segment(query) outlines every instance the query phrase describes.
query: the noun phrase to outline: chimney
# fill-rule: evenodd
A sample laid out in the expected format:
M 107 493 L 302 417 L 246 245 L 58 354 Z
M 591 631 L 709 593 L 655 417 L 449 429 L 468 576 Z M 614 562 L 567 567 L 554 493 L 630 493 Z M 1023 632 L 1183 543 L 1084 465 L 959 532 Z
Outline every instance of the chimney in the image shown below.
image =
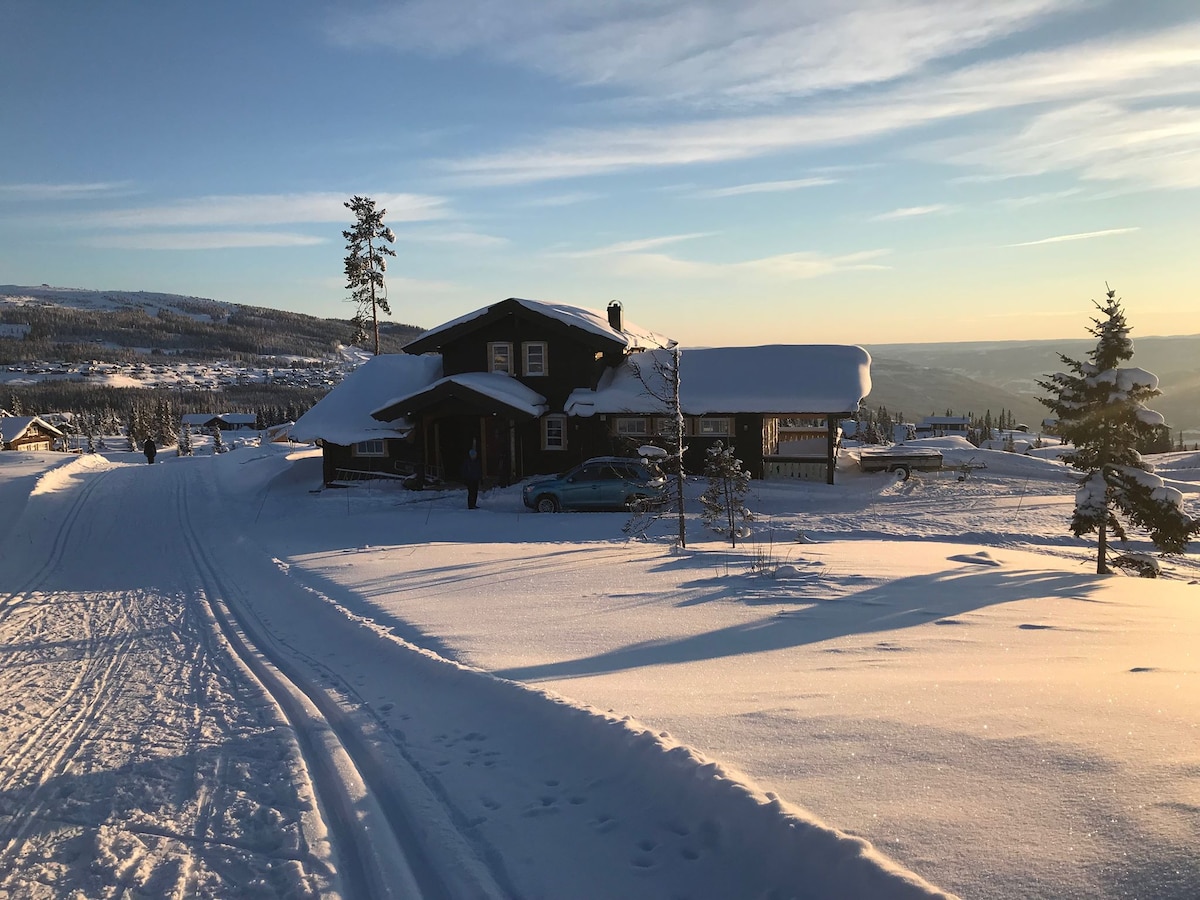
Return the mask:
M 609 325 L 615 330 L 619 331 L 623 331 L 623 325 L 622 304 L 618 301 L 614 300 L 607 306 L 607 313 Z

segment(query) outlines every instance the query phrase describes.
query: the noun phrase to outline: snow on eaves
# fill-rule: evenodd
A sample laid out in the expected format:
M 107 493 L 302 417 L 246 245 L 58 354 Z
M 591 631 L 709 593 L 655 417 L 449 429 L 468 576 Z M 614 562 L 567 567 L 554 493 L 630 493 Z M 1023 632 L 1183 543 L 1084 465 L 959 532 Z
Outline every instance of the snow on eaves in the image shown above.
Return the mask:
M 350 374 L 298 420 L 291 430 L 292 439 L 299 441 L 321 441 L 344 446 L 367 440 L 405 436 L 412 428 L 404 418 L 385 423 L 371 418 L 371 412 L 383 406 L 390 398 L 423 389 L 442 376 L 442 359 L 440 355 L 414 355 L 401 353 L 374 356 Z
M 379 412 L 404 403 L 415 396 L 445 385 L 459 385 L 477 393 L 491 398 L 509 407 L 533 417 L 539 417 L 547 411 L 546 398 L 509 375 L 497 372 L 466 372 L 439 378 L 429 383 L 415 386 L 405 393 L 389 398 L 375 407 L 372 411 Z
M 550 303 L 519 298 L 510 298 L 515 302 L 534 312 L 624 345 L 627 350 L 649 349 L 668 346 L 673 342 L 668 338 L 625 321 L 621 330 L 614 329 L 609 323 L 606 312 L 571 305 Z M 423 341 L 430 337 L 450 330 L 487 314 L 497 304 L 492 304 L 423 332 L 416 340 Z
M 717 413 L 755 413 L 780 414 L 853 412 L 871 389 L 869 354 L 863 348 L 849 345 L 772 345 L 753 347 L 710 348 L 681 351 L 680 391 L 682 411 L 690 416 Z M 568 398 L 565 409 L 568 414 L 586 417 L 598 413 L 620 413 L 663 414 L 667 409 L 663 399 L 669 395 L 662 369 L 671 364 L 671 351 L 657 350 L 633 355 L 617 367 L 604 371 L 596 390 L 575 390 Z
M 6 443 L 18 440 L 36 423 L 49 434 L 59 437 L 63 437 L 63 432 L 37 416 L 5 416 L 0 418 L 0 441 Z

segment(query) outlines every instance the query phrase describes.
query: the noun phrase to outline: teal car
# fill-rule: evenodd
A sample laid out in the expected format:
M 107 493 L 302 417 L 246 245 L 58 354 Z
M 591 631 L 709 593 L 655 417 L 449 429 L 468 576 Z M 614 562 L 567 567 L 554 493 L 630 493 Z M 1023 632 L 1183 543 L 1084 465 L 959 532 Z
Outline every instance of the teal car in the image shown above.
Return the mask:
M 559 475 L 534 478 L 523 487 L 522 498 L 525 506 L 539 512 L 634 509 L 643 504 L 662 500 L 665 489 L 665 480 L 655 467 L 641 459 L 618 457 L 599 457 L 591 459 Z

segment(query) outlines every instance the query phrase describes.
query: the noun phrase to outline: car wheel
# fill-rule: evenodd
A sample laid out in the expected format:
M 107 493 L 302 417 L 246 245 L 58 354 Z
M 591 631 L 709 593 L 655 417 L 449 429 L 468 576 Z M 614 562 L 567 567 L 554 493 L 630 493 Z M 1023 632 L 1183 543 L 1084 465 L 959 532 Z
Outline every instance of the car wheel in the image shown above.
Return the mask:
M 910 478 L 911 471 L 909 467 L 901 465 L 902 466 L 895 466 L 893 470 L 896 476 L 899 481 L 906 481 Z
M 637 512 L 646 508 L 648 499 L 645 495 L 637 494 L 628 497 L 625 503 L 626 510 L 633 512 Z
M 557 512 L 559 509 L 559 505 L 556 499 L 550 495 L 541 495 L 535 502 L 535 508 L 538 512 L 549 513 Z

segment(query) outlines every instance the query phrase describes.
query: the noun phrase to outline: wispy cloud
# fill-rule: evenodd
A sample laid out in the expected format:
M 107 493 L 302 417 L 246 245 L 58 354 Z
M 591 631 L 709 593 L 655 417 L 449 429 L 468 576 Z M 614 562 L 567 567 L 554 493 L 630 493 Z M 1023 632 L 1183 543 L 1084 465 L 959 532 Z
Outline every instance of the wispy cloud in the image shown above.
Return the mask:
M 67 183 L 59 184 L 44 183 L 0 184 L 0 198 L 8 197 L 26 200 L 67 200 L 110 197 L 127 195 L 134 192 L 132 182 Z
M 640 239 L 615 243 L 597 248 L 579 251 L 558 251 L 551 254 L 558 257 L 582 259 L 584 258 L 612 256 L 642 252 L 647 250 L 700 238 L 712 236 L 712 232 L 700 232 Z
M 891 251 L 881 249 L 834 256 L 812 252 L 796 252 L 755 259 L 724 263 L 701 260 L 689 260 L 658 253 L 631 253 L 617 255 L 605 261 L 605 271 L 613 275 L 642 278 L 651 277 L 721 280 L 745 286 L 748 282 L 781 283 L 827 276 L 850 271 L 887 269 L 878 260 Z
M 323 238 L 293 233 L 257 231 L 205 231 L 201 232 L 140 232 L 132 234 L 104 235 L 89 238 L 84 241 L 86 245 L 100 248 L 163 251 L 185 251 L 248 248 L 312 246 L 326 242 Z
M 1139 231 L 1139 227 L 1126 227 L 1083 233 L 1074 233 L 1007 245 L 1011 247 L 1023 247 L 1074 241 L 1087 240 Z
M 97 227 L 129 229 L 134 228 L 185 228 L 235 226 L 246 227 L 303 223 L 351 222 L 353 217 L 343 205 L 349 195 L 344 193 L 321 192 L 296 194 L 204 196 L 160 205 L 125 208 L 89 213 L 75 217 L 76 223 Z M 449 215 L 446 199 L 440 197 L 414 194 L 373 195 L 378 207 L 386 208 L 388 223 L 442 219 Z
M 954 207 L 943 204 L 935 204 L 931 205 L 899 208 L 870 217 L 870 221 L 890 221 L 945 213 L 953 211 Z
M 447 168 L 458 181 L 471 185 L 508 185 L 614 173 L 638 169 L 743 160 L 803 149 L 856 144 L 932 124 L 1006 110 L 1019 125 L 1014 136 L 1012 120 L 1000 134 L 989 134 L 986 120 L 973 119 L 972 136 L 948 144 L 927 146 L 925 155 L 936 160 L 1002 172 L 1079 171 L 1092 178 L 1128 179 L 1157 186 L 1194 186 L 1200 179 L 1200 149 L 1196 135 L 1200 114 L 1194 95 L 1180 95 L 1180 85 L 1200 83 L 1200 26 L 1190 24 L 1123 42 L 1097 41 L 983 62 L 956 70 L 921 75 L 868 94 L 852 92 L 814 99 L 800 112 L 712 118 L 664 125 L 562 130 L 526 146 L 447 162 Z
M 1081 194 L 1083 188 L 1070 188 L 1063 190 L 1015 197 L 1001 198 L 996 201 L 1000 206 L 1011 209 L 1019 209 L 1050 202 L 1062 200 Z
M 792 191 L 838 183 L 839 179 L 824 177 L 809 177 L 809 178 L 752 183 L 699 191 L 695 196 L 703 198 L 719 198 L 762 193 L 775 193 Z
M 445 56 L 478 54 L 576 85 L 602 88 L 633 97 L 739 106 L 887 82 L 917 72 L 934 61 L 986 45 L 1038 23 L 1059 12 L 1081 8 L 1084 0 L 1012 0 L 982 4 L 972 0 L 850 0 L 836 3 L 814 3 L 809 0 L 743 0 L 735 5 L 721 0 L 664 0 L 649 5 L 639 0 L 558 0 L 554 3 L 498 3 L 493 0 L 413 0 L 356 14 L 341 13 L 328 29 L 334 40 L 347 45 L 380 44 L 406 51 Z

